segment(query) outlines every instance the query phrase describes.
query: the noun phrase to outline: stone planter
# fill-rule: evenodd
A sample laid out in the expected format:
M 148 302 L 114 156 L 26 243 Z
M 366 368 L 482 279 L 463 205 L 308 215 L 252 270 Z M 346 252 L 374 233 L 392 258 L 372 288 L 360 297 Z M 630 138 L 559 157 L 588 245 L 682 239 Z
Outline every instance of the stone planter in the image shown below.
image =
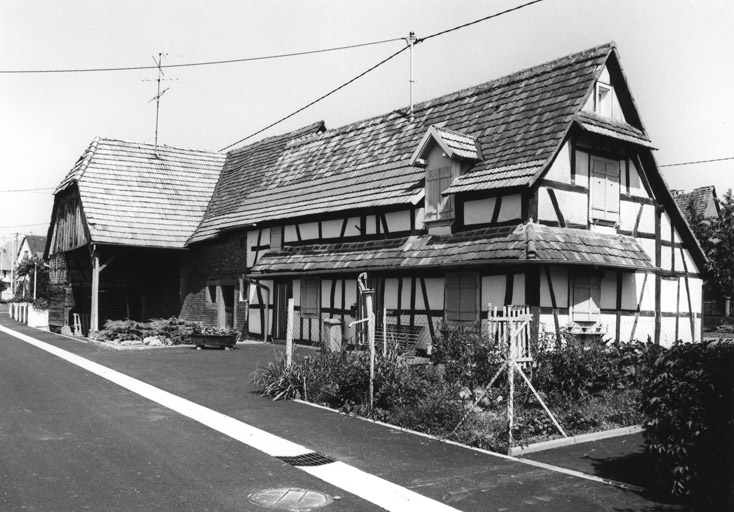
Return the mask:
M 227 349 L 232 349 L 236 342 L 238 336 L 237 334 L 229 335 L 219 335 L 197 334 L 191 334 L 191 342 L 196 345 L 197 350 L 201 350 L 204 346 L 219 347 Z
M 27 323 L 29 326 L 41 329 L 48 330 L 48 321 L 49 315 L 48 310 L 41 310 L 34 308 L 32 304 L 29 303 L 27 313 Z

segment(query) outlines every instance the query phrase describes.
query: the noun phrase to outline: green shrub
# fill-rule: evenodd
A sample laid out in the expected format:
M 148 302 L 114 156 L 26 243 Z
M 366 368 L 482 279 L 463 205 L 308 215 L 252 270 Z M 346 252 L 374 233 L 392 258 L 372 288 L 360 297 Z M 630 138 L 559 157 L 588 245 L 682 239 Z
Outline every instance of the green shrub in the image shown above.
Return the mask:
M 447 325 L 442 328 L 439 335 L 433 342 L 433 354 L 432 359 L 435 363 L 445 365 L 445 379 L 449 382 L 456 383 L 471 389 L 481 386 L 486 386 L 505 361 L 505 355 L 502 349 L 483 330 L 479 332 L 473 327 Z
M 108 320 L 97 336 L 99 340 L 118 341 L 139 341 L 151 336 L 168 341 L 171 345 L 189 344 L 191 335 L 198 323 L 181 320 L 175 317 L 167 319 L 155 319 L 145 323 L 132 320 Z
M 698 344 L 677 343 L 667 351 L 662 351 L 651 364 L 642 387 L 645 436 L 647 448 L 655 459 L 657 479 L 662 488 L 681 500 L 703 510 L 722 510 L 734 504 L 732 461 L 734 453 L 734 344 L 721 342 L 704 343 Z

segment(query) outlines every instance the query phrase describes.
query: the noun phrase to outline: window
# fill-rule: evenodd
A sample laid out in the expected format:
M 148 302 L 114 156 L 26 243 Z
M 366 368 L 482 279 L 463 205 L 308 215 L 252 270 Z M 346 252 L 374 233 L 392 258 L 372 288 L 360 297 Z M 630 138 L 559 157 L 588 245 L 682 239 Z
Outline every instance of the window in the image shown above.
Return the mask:
M 474 274 L 460 274 L 447 274 L 445 280 L 445 320 L 449 322 L 475 322 L 479 320 L 478 295 L 478 275 Z
M 453 163 L 447 162 L 448 165 L 433 167 L 429 166 L 426 170 L 425 209 L 425 214 L 426 220 L 441 220 L 454 218 L 454 195 L 442 196 L 441 192 L 447 189 L 450 185 L 455 177 L 456 172 Z
M 300 310 L 302 318 L 312 317 L 318 317 L 319 313 L 319 293 L 320 283 L 318 278 L 301 278 L 301 297 Z
M 600 310 L 599 306 L 601 297 L 601 278 L 588 274 L 575 274 L 573 278 L 573 290 L 572 294 L 573 300 L 573 311 L 572 320 L 578 322 L 597 322 L 599 318 Z
M 595 102 L 595 112 L 600 115 L 607 117 L 613 117 L 613 111 L 614 99 L 613 101 L 614 92 L 613 88 L 609 85 L 597 81 L 596 87 Z
M 619 221 L 619 198 L 620 176 L 620 161 L 612 160 L 596 157 L 592 157 L 590 182 L 590 217 L 592 221 L 599 220 L 615 223 Z

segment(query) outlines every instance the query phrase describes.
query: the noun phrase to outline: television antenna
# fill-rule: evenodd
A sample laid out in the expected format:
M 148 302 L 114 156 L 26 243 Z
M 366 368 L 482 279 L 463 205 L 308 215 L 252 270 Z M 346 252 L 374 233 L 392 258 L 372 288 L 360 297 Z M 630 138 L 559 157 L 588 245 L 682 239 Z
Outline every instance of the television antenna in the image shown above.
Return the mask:
M 152 57 L 156 65 L 158 72 L 158 78 L 154 80 L 157 82 L 157 93 L 148 103 L 156 100 L 156 111 L 155 134 L 155 147 L 154 152 L 157 158 L 159 122 L 159 118 L 160 100 L 164 93 L 170 89 L 167 87 L 161 91 L 161 82 L 171 80 L 179 80 L 177 79 L 163 78 L 165 74 L 162 69 L 162 62 L 163 56 L 167 56 L 169 54 L 160 52 L 157 59 L 155 56 Z M 154 81 L 152 80 L 143 80 L 146 81 Z

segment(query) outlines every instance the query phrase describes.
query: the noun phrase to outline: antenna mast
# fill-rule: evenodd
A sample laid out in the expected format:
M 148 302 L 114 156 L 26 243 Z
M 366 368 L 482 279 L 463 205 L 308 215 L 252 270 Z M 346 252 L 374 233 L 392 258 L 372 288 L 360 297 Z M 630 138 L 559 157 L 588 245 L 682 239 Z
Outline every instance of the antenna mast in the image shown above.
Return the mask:
M 156 112 L 155 135 L 155 147 L 154 152 L 157 157 L 158 155 L 157 151 L 158 145 L 158 137 L 159 115 L 160 97 L 170 88 L 167 88 L 161 91 L 161 85 L 162 77 L 166 75 L 163 73 L 161 65 L 162 61 L 163 53 L 159 53 L 157 61 L 155 57 L 152 57 L 156 64 L 158 70 L 157 87 L 157 95 L 148 102 L 156 101 Z
M 407 39 L 410 47 L 410 76 L 409 80 L 410 96 L 410 102 L 409 111 L 410 121 L 412 122 L 414 118 L 413 86 L 414 82 L 413 74 L 414 68 L 414 58 L 413 54 L 414 44 L 416 40 L 414 32 L 411 31 Z

